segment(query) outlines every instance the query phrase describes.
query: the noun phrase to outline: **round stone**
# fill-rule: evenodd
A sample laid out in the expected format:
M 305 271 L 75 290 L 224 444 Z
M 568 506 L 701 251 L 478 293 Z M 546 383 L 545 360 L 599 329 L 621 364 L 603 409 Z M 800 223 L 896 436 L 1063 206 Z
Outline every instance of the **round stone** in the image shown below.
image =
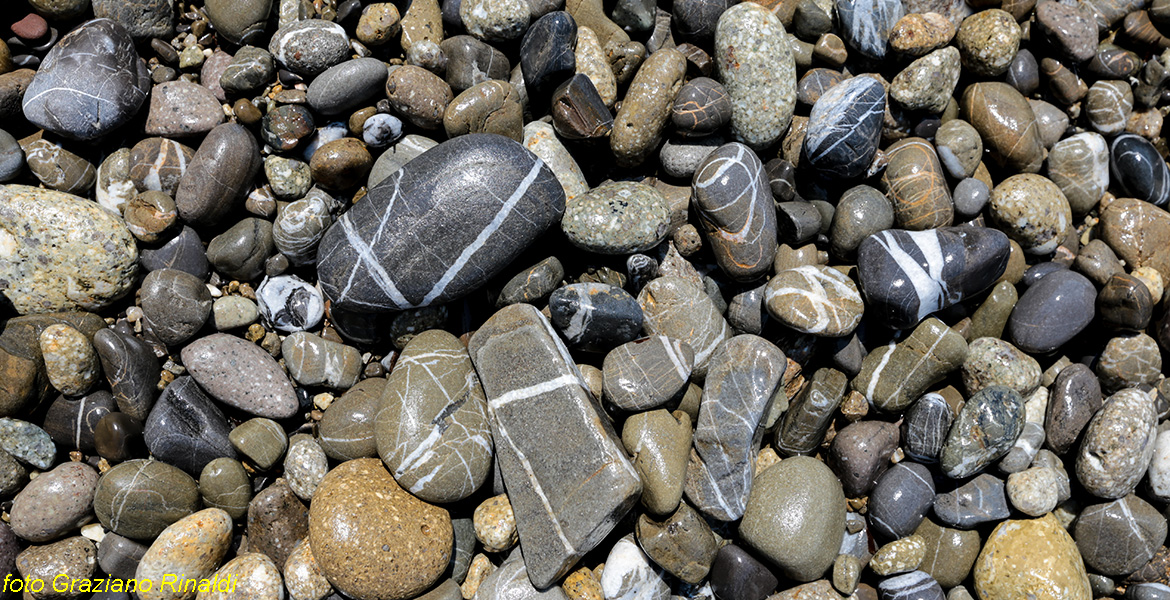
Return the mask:
M 991 218 L 1029 254 L 1041 255 L 1050 254 L 1066 239 L 1073 224 L 1071 209 L 1067 200 L 1057 185 L 1043 176 L 1032 174 L 1022 174 L 1009 177 L 993 189 L 989 205 Z
M 36 543 L 48 542 L 74 530 L 89 522 L 92 518 L 90 511 L 99 474 L 92 468 L 82 463 L 69 462 L 59 465 L 52 470 L 42 473 L 34 479 L 13 499 L 9 522 L 13 533 L 26 540 Z
M 313 554 L 326 577 L 336 588 L 352 597 L 364 600 L 404 600 L 415 597 L 435 583 L 452 558 L 453 530 L 447 511 L 416 499 L 400 488 L 378 459 L 357 459 L 343 463 L 330 471 L 317 490 L 309 513 L 309 540 Z
M 1021 30 L 1015 18 L 1003 10 L 992 8 L 974 14 L 964 19 L 958 29 L 955 40 L 962 57 L 963 66 L 969 69 L 975 74 L 990 77 L 998 76 L 1007 71 L 1018 50 L 1021 37 Z
M 839 337 L 851 334 L 860 322 L 865 307 L 860 293 L 852 280 L 834 268 L 814 265 L 807 265 L 779 272 L 768 282 L 765 293 L 765 300 L 768 313 L 785 325 L 803 333 L 826 337 Z
M 647 184 L 632 182 L 610 182 L 597 187 L 567 202 L 561 226 L 567 238 L 579 248 L 601 254 L 629 254 L 648 250 L 659 244 L 667 235 L 670 222 L 670 207 L 660 192 Z
M 197 510 L 200 502 L 200 496 L 194 479 L 179 469 L 162 462 L 151 460 L 131 460 L 118 465 L 103 474 L 96 487 L 93 498 L 94 512 L 103 526 L 117 534 L 136 539 L 151 540 L 170 525 Z

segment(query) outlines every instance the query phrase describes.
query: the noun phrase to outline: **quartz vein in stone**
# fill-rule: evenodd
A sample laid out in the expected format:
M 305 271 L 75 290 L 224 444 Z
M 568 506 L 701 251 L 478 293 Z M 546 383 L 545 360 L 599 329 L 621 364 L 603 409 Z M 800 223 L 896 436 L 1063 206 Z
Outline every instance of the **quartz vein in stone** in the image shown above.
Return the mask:
M 515 516 L 520 542 L 526 553 L 525 563 L 533 585 L 545 588 L 568 572 L 580 557 L 597 545 L 638 500 L 642 485 L 605 414 L 590 396 L 568 350 L 545 317 L 532 305 L 515 303 L 497 312 L 470 338 L 469 351 L 487 397 L 499 464 Z

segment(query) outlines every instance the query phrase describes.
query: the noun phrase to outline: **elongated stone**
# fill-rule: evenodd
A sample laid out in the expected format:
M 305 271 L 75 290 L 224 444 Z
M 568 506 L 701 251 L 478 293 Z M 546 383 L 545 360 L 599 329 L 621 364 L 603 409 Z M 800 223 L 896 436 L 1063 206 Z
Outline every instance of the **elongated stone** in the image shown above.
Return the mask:
M 875 77 L 859 76 L 829 88 L 815 103 L 809 116 L 808 131 L 804 139 L 803 153 L 809 165 L 828 176 L 850 179 L 862 175 L 869 167 L 877 151 L 886 104 L 885 88 Z
M 627 451 L 633 458 L 633 465 L 640 475 L 643 484 L 642 503 L 650 513 L 660 515 L 669 513 L 677 508 L 682 497 L 684 480 L 692 441 L 691 418 L 682 411 L 669 412 L 660 409 L 634 415 L 627 419 L 622 432 L 622 441 Z
M 642 489 L 638 475 L 627 458 L 610 423 L 591 398 L 570 354 L 545 317 L 532 305 L 516 304 L 497 311 L 471 338 L 469 352 L 488 399 L 497 454 L 516 519 L 521 544 L 528 550 L 525 561 L 531 581 L 540 589 L 548 586 L 569 571 L 586 552 L 597 546 L 637 501 Z M 554 507 L 572 507 L 571 513 Z
M 459 340 L 445 331 L 430 330 L 417 335 L 406 345 L 383 391 L 375 424 L 375 435 L 380 456 L 400 485 L 423 500 L 431 502 L 450 502 L 466 498 L 483 484 L 492 465 L 492 441 L 484 393 L 466 350 Z
M 827 430 L 848 387 L 848 377 L 843 373 L 833 368 L 821 368 L 816 371 L 802 392 L 797 397 L 786 412 L 776 436 L 775 446 L 784 455 L 811 454 L 821 443 Z
M 330 227 L 318 247 L 318 274 L 323 290 L 337 308 L 363 310 L 399 310 L 446 302 L 470 293 L 508 265 L 516 256 L 564 214 L 564 190 L 546 164 L 518 143 L 494 134 L 469 134 L 450 140 L 420 155 L 373 189 Z M 394 235 L 405 228 L 414 231 L 415 235 Z
M 119 410 L 140 421 L 145 420 L 154 401 L 160 372 L 157 359 L 148 345 L 141 340 L 113 329 L 103 329 L 94 334 L 93 343 L 102 364 L 102 368 L 108 382 Z
M 720 147 L 707 156 L 695 172 L 692 185 L 694 202 L 719 266 L 730 278 L 747 282 L 762 275 L 770 268 L 777 248 L 776 217 L 767 177 L 760 160 L 750 148 L 737 141 Z
M 1009 516 L 1010 511 L 1005 494 L 1005 485 L 1003 480 L 985 473 L 977 476 L 962 486 L 954 490 L 936 495 L 933 504 L 934 513 L 943 524 L 961 529 L 970 529 L 984 523 L 999 521 Z
M 254 136 L 240 124 L 229 123 L 218 126 L 211 130 L 194 154 L 180 181 L 175 200 L 179 215 L 185 223 L 195 226 L 214 225 L 240 203 L 262 165 L 259 146 Z
M 742 517 L 750 493 L 755 469 L 754 459 L 763 435 L 761 422 L 771 409 L 779 385 L 787 366 L 786 356 L 775 345 L 760 337 L 748 334 L 734 337 L 720 345 L 713 356 L 704 388 L 684 490 L 687 497 L 698 510 L 718 520 L 733 521 Z
M 784 26 L 776 15 L 758 4 L 748 2 L 733 6 L 720 15 L 715 31 L 714 56 L 721 80 L 731 100 L 731 130 L 737 139 L 754 148 L 764 148 L 778 141 L 791 123 L 796 101 L 796 65 Z
M 231 541 L 232 527 L 231 517 L 221 509 L 209 508 L 181 519 L 164 530 L 149 548 L 140 562 L 135 574 L 137 581 L 149 581 L 150 585 L 139 588 L 138 595 L 143 600 L 192 600 L 196 595 L 195 586 L 164 585 L 164 581 L 185 581 L 189 579 L 200 580 L 211 575 L 227 552 Z
M 241 338 L 217 333 L 197 340 L 186 346 L 181 353 L 183 363 L 200 386 L 219 401 L 258 416 L 280 419 L 294 415 L 299 407 L 295 391 L 278 363 L 262 348 Z
M 895 222 L 899 228 L 919 231 L 952 225 L 954 218 L 954 207 L 944 172 L 934 147 L 929 141 L 921 138 L 908 138 L 895 143 L 886 150 L 889 162 L 882 179 L 889 191 L 888 195 L 894 210 Z
M 993 159 L 1010 171 L 1020 173 L 1038 173 L 1045 157 L 1045 150 L 1033 110 L 1021 93 L 1006 83 L 986 81 L 970 85 L 963 93 L 961 105 L 969 121 L 980 134 Z
M 852 383 L 852 387 L 862 394 L 880 410 L 894 412 L 903 410 L 929 387 L 960 366 L 965 359 L 968 349 L 966 341 L 956 332 L 937 319 L 929 318 L 919 325 L 909 337 L 897 344 L 892 343 L 868 354 L 863 361 L 861 371 Z

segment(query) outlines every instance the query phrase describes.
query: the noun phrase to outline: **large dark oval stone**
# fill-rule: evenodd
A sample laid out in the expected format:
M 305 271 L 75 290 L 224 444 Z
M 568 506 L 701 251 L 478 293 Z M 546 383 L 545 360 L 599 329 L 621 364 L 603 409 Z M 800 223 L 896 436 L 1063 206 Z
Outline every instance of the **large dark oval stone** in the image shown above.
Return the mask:
M 378 185 L 325 232 L 318 251 L 318 274 L 321 286 L 336 308 L 359 310 L 399 310 L 448 302 L 475 290 L 500 271 L 549 227 L 559 222 L 565 210 L 565 192 L 547 165 L 517 142 L 496 134 L 470 134 L 447 141 L 419 156 Z
M 854 178 L 864 173 L 872 161 L 878 148 L 885 109 L 885 89 L 876 78 L 861 75 L 833 86 L 818 99 L 811 111 L 803 149 L 810 165 L 826 174 L 846 178 Z
M 1133 197 L 1163 207 L 1170 198 L 1170 169 L 1152 143 L 1138 135 L 1127 133 L 1116 137 L 1110 147 L 1110 158 L 1112 175 L 1126 192 Z
M 110 19 L 96 19 L 83 24 L 65 36 L 46 55 L 23 98 L 23 110 L 26 118 L 39 127 L 71 139 L 90 140 L 103 136 L 133 118 L 146 99 L 150 86 L 149 72 L 138 56 L 133 41 L 122 26 Z
M 1086 328 L 1095 315 L 1096 290 L 1091 282 L 1081 274 L 1068 270 L 1061 270 L 1050 274 L 1031 286 L 1019 299 L 1009 319 L 1008 326 L 1012 342 L 1023 351 L 1034 353 L 1046 353 L 1056 349 Z
M 195 226 L 214 225 L 234 207 L 244 196 L 262 164 L 259 145 L 253 135 L 241 125 L 227 122 L 212 129 L 200 145 L 181 179 L 175 198 L 178 213 L 185 223 Z

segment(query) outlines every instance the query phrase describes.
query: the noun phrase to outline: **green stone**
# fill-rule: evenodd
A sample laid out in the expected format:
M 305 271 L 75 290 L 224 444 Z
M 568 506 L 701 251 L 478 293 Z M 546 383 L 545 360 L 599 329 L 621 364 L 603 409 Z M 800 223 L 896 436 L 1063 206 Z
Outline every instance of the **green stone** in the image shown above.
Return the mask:
M 212 461 L 205 466 L 199 478 L 199 488 L 205 506 L 224 510 L 234 519 L 238 519 L 247 513 L 248 505 L 252 497 L 252 483 L 242 464 L 236 459 L 221 457 Z
M 283 456 L 288 446 L 288 439 L 282 427 L 273 420 L 265 418 L 253 418 L 241 424 L 229 433 L 229 439 L 234 448 L 248 458 L 260 469 L 267 470 L 277 463 Z
M 200 508 L 200 496 L 195 480 L 180 469 L 159 461 L 138 459 L 122 463 L 107 471 L 98 482 L 93 501 L 94 511 L 102 525 L 120 535 L 139 540 L 151 540 L 170 525 Z

